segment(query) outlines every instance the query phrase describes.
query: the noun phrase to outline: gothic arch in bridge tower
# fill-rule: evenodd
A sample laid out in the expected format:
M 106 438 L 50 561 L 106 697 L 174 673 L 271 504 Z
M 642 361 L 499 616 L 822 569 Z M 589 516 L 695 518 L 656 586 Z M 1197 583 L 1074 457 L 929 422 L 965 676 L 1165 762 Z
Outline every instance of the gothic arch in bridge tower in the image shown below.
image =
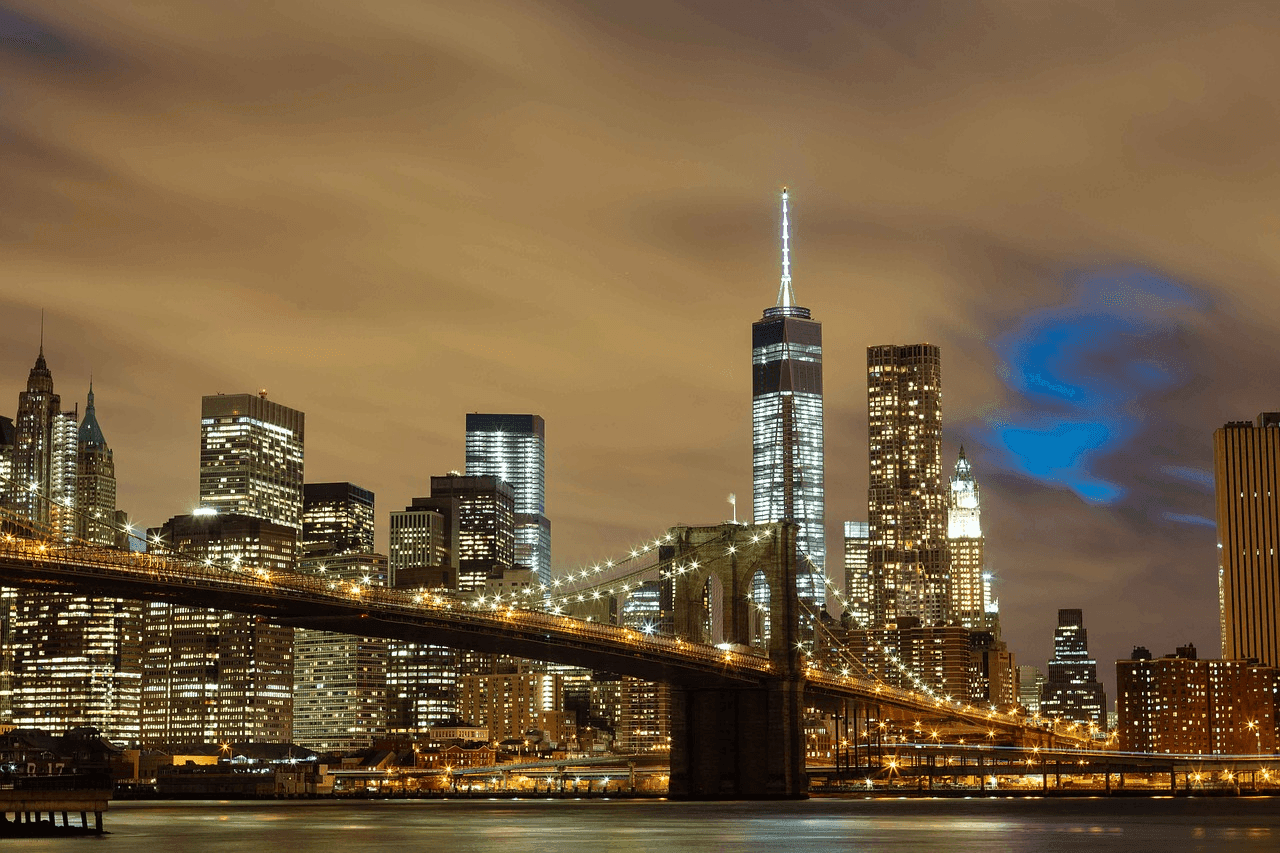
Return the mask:
M 768 647 L 771 625 L 768 612 L 772 602 L 772 591 L 765 573 L 758 570 L 752 577 L 750 587 L 751 607 L 750 614 L 752 647 L 764 649 Z
M 673 606 L 676 635 L 708 644 L 722 642 L 767 650 L 782 672 L 791 670 L 796 629 L 779 630 L 780 626 L 798 625 L 798 600 L 796 592 L 794 548 L 795 524 L 781 522 L 762 525 L 723 524 L 714 526 L 673 528 L 670 567 L 673 571 Z M 764 610 L 757 606 L 757 590 L 766 590 L 767 600 Z M 719 599 L 707 592 L 719 588 Z M 712 632 L 718 622 L 720 632 Z
M 713 573 L 708 575 L 703 590 L 704 629 L 707 642 L 718 644 L 726 642 L 723 619 L 724 613 L 724 586 L 719 576 Z

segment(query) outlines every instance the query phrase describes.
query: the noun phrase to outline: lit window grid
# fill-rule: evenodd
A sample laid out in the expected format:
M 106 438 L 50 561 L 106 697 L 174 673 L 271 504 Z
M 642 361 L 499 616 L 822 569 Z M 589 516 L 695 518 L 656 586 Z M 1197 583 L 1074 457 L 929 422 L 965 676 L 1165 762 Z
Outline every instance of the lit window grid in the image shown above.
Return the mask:
M 260 617 L 155 602 L 146 604 L 147 645 L 143 657 L 142 738 L 143 747 L 167 743 L 227 740 L 271 742 L 287 742 L 292 735 L 293 629 L 271 623 Z M 225 565 L 240 563 L 274 572 L 291 572 L 295 565 L 296 536 L 278 528 L 220 534 L 219 521 L 209 528 L 198 527 L 177 537 L 168 525 L 161 529 L 164 540 L 183 553 Z
M 797 574 L 797 589 L 803 600 L 811 606 L 821 607 L 825 600 L 825 588 L 820 576 L 825 566 L 823 404 L 821 395 L 801 392 L 768 392 L 753 396 L 753 518 L 756 523 L 786 520 L 790 503 L 790 518 L 798 524 L 797 545 L 801 557 L 807 557 L 815 570 L 803 572 L 804 562 Z M 793 440 L 786 441 L 783 429 L 784 417 L 793 423 Z M 793 472 L 790 483 L 784 474 L 788 468 Z
M 495 476 L 507 482 L 514 490 L 516 521 L 514 561 L 532 568 L 542 584 L 551 582 L 551 546 L 549 525 L 545 521 L 545 439 L 534 432 L 491 430 L 468 430 L 466 436 L 466 475 Z
M 855 626 L 862 627 L 870 623 L 874 598 L 874 586 L 870 571 L 869 556 L 869 526 L 867 522 L 844 522 L 844 550 L 845 596 L 849 610 Z
M 239 513 L 300 529 L 302 512 L 303 466 L 303 442 L 295 432 L 275 424 L 243 415 L 201 419 L 200 500 L 202 505 L 227 513 Z
M 371 502 L 358 499 L 354 494 L 342 499 L 304 500 L 301 543 L 305 552 L 325 551 L 332 554 L 370 552 L 375 548 L 375 521 L 374 508 Z
M 142 641 L 142 604 L 125 600 L 91 598 L 61 593 L 19 591 L 15 594 L 8 640 L 12 664 L 11 721 L 14 725 L 58 731 L 84 726 L 96 727 L 108 739 L 132 745 L 138 744 Z
M 295 635 L 295 659 L 293 713 L 293 740 L 301 746 L 316 750 L 343 750 L 369 748 L 387 733 L 387 640 L 308 630 L 298 630 Z
M 1214 431 L 1215 493 L 1218 539 L 1221 651 L 1224 659 L 1254 658 L 1269 666 L 1280 666 L 1280 616 L 1275 603 L 1280 600 L 1280 500 L 1280 427 L 1238 422 Z

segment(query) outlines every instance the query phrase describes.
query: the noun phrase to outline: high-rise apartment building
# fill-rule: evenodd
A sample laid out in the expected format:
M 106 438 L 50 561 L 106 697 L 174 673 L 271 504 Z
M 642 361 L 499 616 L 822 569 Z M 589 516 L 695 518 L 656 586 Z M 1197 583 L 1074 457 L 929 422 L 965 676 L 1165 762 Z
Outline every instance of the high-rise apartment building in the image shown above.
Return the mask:
M 1018 672 L 1014 655 L 1003 642 L 991 631 L 971 630 L 969 634 L 970 662 L 969 685 L 969 700 L 972 704 L 1007 709 L 1019 705 Z
M 1219 568 L 1219 592 L 1222 657 L 1226 659 L 1255 659 L 1266 666 L 1280 667 L 1280 412 L 1263 412 L 1252 422 L 1231 422 L 1214 432 L 1214 449 Z
M 471 724 L 488 728 L 491 741 L 522 737 L 531 730 L 538 728 L 541 719 L 547 712 L 560 711 L 561 689 L 559 675 L 531 671 L 519 666 L 513 670 L 479 673 L 462 676 L 458 683 L 458 716 Z
M 1043 685 L 1039 710 L 1043 716 L 1090 723 L 1105 729 L 1107 722 L 1105 690 L 1096 678 L 1096 661 L 1089 657 L 1087 631 L 1083 626 L 1082 611 L 1078 609 L 1059 609 L 1058 624 L 1054 637 L 1054 656 L 1048 663 L 1048 677 Z
M 372 553 L 375 548 L 375 498 L 373 492 L 348 482 L 331 483 L 310 483 L 303 486 L 303 507 L 301 541 L 303 556 L 322 557 L 351 553 Z
M 989 628 L 986 610 L 986 596 L 984 592 L 984 538 L 981 530 L 979 489 L 962 446 L 950 484 L 948 515 L 948 536 L 950 559 L 951 614 L 960 624 L 972 630 L 985 630 Z
M 387 665 L 388 640 L 307 629 L 297 629 L 294 638 L 293 743 L 318 751 L 364 749 L 386 736 L 388 720 Z M 335 555 L 303 557 L 299 571 L 337 582 L 384 588 L 387 584 L 387 558 L 381 554 L 349 552 Z M 353 538 L 348 531 L 339 530 L 334 533 L 334 541 L 349 541 Z
M 202 402 L 199 499 L 202 508 L 252 517 L 300 530 L 303 510 L 303 469 L 304 413 L 266 399 L 265 391 L 257 395 L 245 394 L 205 396 Z
M 142 703 L 142 741 L 144 746 L 225 741 L 288 742 L 292 738 L 293 629 L 273 624 L 266 618 L 150 601 L 147 606 Z M 297 529 L 236 513 L 208 513 L 173 517 L 160 528 L 148 530 L 148 539 L 154 547 L 229 568 L 258 568 L 275 573 L 296 570 Z
M 752 324 L 752 358 L 753 518 L 756 524 L 790 519 L 800 526 L 797 534 L 798 562 L 797 586 L 801 600 L 816 611 L 826 603 L 823 575 L 826 561 L 825 532 L 823 397 L 821 324 L 811 318 L 810 309 L 796 305 L 790 270 L 790 232 L 787 189 L 782 190 L 782 274 L 776 305 L 764 310 L 762 319 Z M 753 594 L 759 598 L 763 591 L 754 590 Z
M 531 568 L 540 583 L 549 584 L 551 579 L 551 524 L 545 513 L 545 422 L 541 416 L 530 414 L 473 414 L 466 415 L 466 474 L 498 477 L 512 486 L 515 499 L 515 562 Z
M 1277 748 L 1276 703 L 1280 680 L 1280 670 L 1244 660 L 1198 660 L 1195 647 L 1189 644 L 1166 656 L 1154 659 L 1146 648 L 1135 648 L 1130 659 L 1117 661 L 1117 709 L 1120 749 L 1125 751 L 1185 754 L 1273 754 Z
M 849 615 L 854 626 L 863 628 L 871 625 L 874 596 L 869 561 L 869 523 L 864 521 L 850 521 L 844 523 L 844 549 L 845 595 Z
M 945 624 L 951 620 L 947 520 L 948 496 L 942 478 L 941 442 L 942 430 L 941 356 L 939 347 L 927 344 L 869 346 L 868 350 L 869 483 L 868 504 L 870 535 L 869 559 L 872 582 L 872 627 L 892 626 L 905 617 L 913 617 L 925 625 Z
M 972 633 L 958 625 L 920 625 L 914 617 L 905 617 L 892 628 L 872 629 L 857 628 L 849 618 L 819 633 L 815 641 L 815 653 L 830 665 L 839 668 L 847 668 L 851 661 L 857 661 L 859 669 L 888 684 L 905 689 L 918 689 L 917 681 L 945 696 L 969 697 L 972 691 L 974 656 L 971 646 L 973 639 Z M 990 685 L 992 675 L 988 670 L 984 684 Z M 894 650 L 891 658 L 885 650 Z M 994 678 L 1001 679 L 998 671 Z

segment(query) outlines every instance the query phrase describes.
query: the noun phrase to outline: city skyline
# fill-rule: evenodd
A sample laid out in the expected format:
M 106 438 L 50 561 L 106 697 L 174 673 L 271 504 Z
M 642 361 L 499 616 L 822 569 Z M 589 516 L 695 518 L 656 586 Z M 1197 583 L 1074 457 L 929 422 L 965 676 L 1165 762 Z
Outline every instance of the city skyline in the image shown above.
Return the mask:
M 307 479 L 366 483 L 387 508 L 407 505 L 433 475 L 465 464 L 458 422 L 466 411 L 537 411 L 555 425 L 547 463 L 558 569 L 612 554 L 679 521 L 727 518 L 726 493 L 749 494 L 744 327 L 775 280 L 771 194 L 785 182 L 803 205 L 804 300 L 824 322 L 828 552 L 844 521 L 865 518 L 860 349 L 884 340 L 932 340 L 948 358 L 946 460 L 963 444 L 981 473 L 987 560 L 999 576 L 1005 634 L 1024 662 L 1046 660 L 1057 608 L 1083 607 L 1098 660 L 1122 659 L 1133 646 L 1215 648 L 1217 624 L 1210 434 L 1225 422 L 1271 409 L 1276 360 L 1262 343 L 1277 307 L 1269 240 L 1270 179 L 1255 168 L 1274 135 L 1269 112 L 1241 106 L 1271 98 L 1247 66 L 1277 47 L 1265 26 L 1240 35 L 1248 10 L 1217 3 L 1189 25 L 1134 11 L 1117 17 L 1021 20 L 996 4 L 993 29 L 953 10 L 942 35 L 904 8 L 873 21 L 853 11 L 827 19 L 808 6 L 782 25 L 736 20 L 711 6 L 702 20 L 662 3 L 645 13 L 615 9 L 554 12 L 580 28 L 551 26 L 539 12 L 495 3 L 436 36 L 423 18 L 343 21 L 312 12 L 313 37 L 356 71 L 327 66 L 302 79 L 281 76 L 262 48 L 194 31 L 182 18 L 103 27 L 103 6 L 61 10 L 23 1 L 6 13 L 0 58 L 10 83 L 4 133 L 19 145 L 0 170 L 14 196 L 1 243 L 10 273 L 0 295 L 0 400 L 14 401 L 35 352 L 39 306 L 48 305 L 47 355 L 61 385 L 79 399 L 91 373 L 120 474 L 120 503 L 148 526 L 196 506 L 188 466 L 198 395 L 259 390 L 311 415 Z M 279 33 L 283 52 L 306 53 L 287 11 L 261 9 L 218 26 Z M 316 124 L 354 116 L 360 131 L 326 151 L 308 143 Z M 439 78 L 407 90 L 401 57 L 439 58 Z M 527 52 L 501 51 L 503 17 L 525 24 Z M 472 79 L 510 87 L 477 115 Z M 393 28 L 404 53 L 379 51 L 339 33 L 386 37 Z M 678 95 L 640 104 L 628 87 L 642 79 Z M 235 304 L 236 323 L 211 320 L 207 307 Z M 157 137 L 152 111 L 184 116 Z M 215 126 L 258 142 L 219 146 Z M 360 112 L 373 90 L 389 106 Z M 1048 361 L 1045 341 L 1066 341 Z

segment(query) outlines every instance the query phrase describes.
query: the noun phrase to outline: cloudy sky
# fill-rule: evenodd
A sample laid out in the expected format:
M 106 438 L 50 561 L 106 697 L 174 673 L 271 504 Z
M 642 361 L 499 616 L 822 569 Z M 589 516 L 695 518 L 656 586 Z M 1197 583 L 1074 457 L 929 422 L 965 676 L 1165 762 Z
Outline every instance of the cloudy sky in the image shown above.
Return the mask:
M 37 348 L 41 308 L 46 312 L 45 352 L 65 404 L 81 399 L 93 374 L 101 425 L 116 454 L 121 506 L 149 525 L 194 506 L 200 395 L 260 390 L 307 413 L 307 480 L 351 480 L 377 491 L 380 524 L 439 473 L 462 466 L 466 411 L 537 411 L 548 420 L 548 502 L 557 568 L 611 555 L 672 525 L 724 519 L 726 494 L 750 495 L 750 325 L 777 294 L 776 189 L 792 187 L 795 293 L 825 326 L 828 541 L 866 512 L 866 345 L 928 341 L 943 346 L 947 460 L 964 444 L 983 488 L 987 555 L 997 575 L 1007 637 L 1022 663 L 1044 664 L 1058 607 L 1082 607 L 1103 674 L 1136 643 L 1161 654 L 1186 641 L 1217 654 L 1211 432 L 1217 426 L 1275 408 L 1280 318 L 1276 63 L 1280 34 L 1271 3 L 1125 2 L 655 0 L 602 2 L 250 0 L 141 2 L 0 0 L 0 414 L 12 415 Z

